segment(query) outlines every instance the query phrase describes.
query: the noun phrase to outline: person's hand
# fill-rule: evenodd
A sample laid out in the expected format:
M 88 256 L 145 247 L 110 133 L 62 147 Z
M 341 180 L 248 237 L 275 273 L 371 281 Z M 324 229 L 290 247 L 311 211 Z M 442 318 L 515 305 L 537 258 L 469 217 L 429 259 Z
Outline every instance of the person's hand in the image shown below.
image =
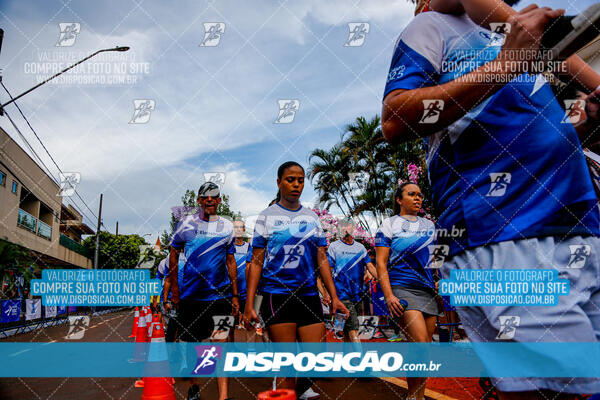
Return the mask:
M 171 310 L 173 309 L 177 309 L 178 307 L 179 300 L 178 296 L 174 296 L 172 293 L 171 298 L 172 299 L 164 301 L 164 306 L 166 314 L 167 313 Z
M 232 297 L 232 314 L 230 314 L 234 316 L 238 315 L 240 310 L 238 309 L 240 308 L 239 299 L 238 297 Z
M 321 302 L 326 305 L 329 306 L 331 304 L 332 300 L 329 294 L 328 293 L 324 293 L 321 298 Z
M 538 60 L 540 44 L 543 33 L 546 26 L 551 20 L 564 14 L 564 9 L 552 9 L 548 7 L 539 7 L 536 5 L 529 5 L 518 13 L 510 17 L 507 21 L 510 25 L 510 29 L 505 38 L 499 57 L 500 60 L 505 61 L 505 67 L 509 73 L 513 73 L 517 75 L 527 71 L 531 71 L 531 63 Z
M 385 300 L 387 306 L 390 313 L 393 317 L 400 317 L 403 313 L 404 310 L 402 305 L 397 297 L 393 295 L 389 296 L 391 297 L 386 297 Z
M 248 330 L 253 329 L 260 324 L 260 321 L 258 316 L 254 309 L 251 307 L 246 307 L 244 311 L 243 317 L 243 321 L 244 327 Z
M 346 306 L 336 297 L 336 298 L 332 300 L 331 311 L 332 316 L 333 314 L 334 316 L 336 312 L 342 313 L 346 315 L 346 318 L 348 318 L 350 313 Z

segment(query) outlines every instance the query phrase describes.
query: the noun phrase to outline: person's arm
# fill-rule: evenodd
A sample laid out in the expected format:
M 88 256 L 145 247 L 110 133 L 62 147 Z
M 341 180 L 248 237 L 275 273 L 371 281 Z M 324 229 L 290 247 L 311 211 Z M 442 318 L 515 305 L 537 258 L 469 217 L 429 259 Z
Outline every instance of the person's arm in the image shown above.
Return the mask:
M 375 266 L 374 266 L 372 262 L 368 262 L 366 265 L 368 273 L 376 280 L 378 279 L 378 273 Z
M 319 275 L 317 278 L 317 287 L 322 297 L 322 302 L 327 305 L 331 303 L 331 298 L 329 294 L 325 288 Z
M 244 320 L 248 323 L 252 323 L 256 324 L 260 322 L 257 314 L 254 309 L 254 301 L 259 281 L 262 274 L 262 270 L 265 257 L 265 248 L 259 248 L 253 247 L 252 258 L 247 271 L 247 294 L 244 315 Z
M 340 311 L 348 317 L 349 315 L 349 311 L 338 298 L 333 279 L 331 269 L 325 247 L 320 245 L 317 249 L 317 259 L 320 277 L 331 298 L 331 312 L 333 315 L 336 311 Z
M 180 250 L 176 249 L 172 246 L 171 246 L 169 254 L 169 261 L 168 274 L 165 280 L 163 290 L 163 303 L 165 306 L 165 310 L 169 311 L 170 307 L 168 297 L 169 293 L 171 293 L 171 302 L 176 306 L 179 301 L 179 295 L 180 295 L 178 283 L 178 257 Z
M 231 284 L 232 296 L 233 294 L 232 301 L 232 315 L 237 315 L 239 312 L 239 295 L 237 281 L 237 264 L 235 259 L 235 255 L 230 253 L 226 257 L 226 261 L 228 273 Z
M 390 248 L 388 247 L 378 246 L 376 249 L 376 261 L 378 277 L 378 281 L 381 287 L 389 311 L 392 316 L 401 316 L 403 312 L 402 306 L 397 297 L 393 294 L 389 278 L 387 265 L 389 260 Z
M 529 6 L 517 14 L 510 17 L 511 30 L 506 36 L 504 45 L 497 58 L 473 71 L 445 84 L 408 90 L 400 89 L 391 91 L 384 97 L 382 113 L 382 128 L 385 138 L 392 143 L 397 143 L 427 136 L 447 127 L 462 117 L 470 110 L 500 89 L 514 77 L 520 75 L 523 69 L 523 63 L 533 62 L 536 51 L 512 51 L 512 49 L 527 50 L 539 50 L 539 42 L 545 26 L 550 20 L 562 14 L 562 10 L 554 10 Z M 420 124 L 424 111 L 424 100 L 444 100 L 444 107 L 435 123 Z M 528 55 L 528 59 L 514 58 Z

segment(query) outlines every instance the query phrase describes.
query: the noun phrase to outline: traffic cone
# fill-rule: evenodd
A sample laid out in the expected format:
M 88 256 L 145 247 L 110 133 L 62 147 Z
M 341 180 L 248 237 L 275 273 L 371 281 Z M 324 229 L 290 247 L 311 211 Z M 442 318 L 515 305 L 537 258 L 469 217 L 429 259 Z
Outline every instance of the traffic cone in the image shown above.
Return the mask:
M 144 344 L 148 342 L 146 319 L 144 315 L 141 315 L 138 322 L 137 333 L 135 339 L 134 356 L 128 361 L 133 362 L 140 362 L 145 361 L 146 351 L 146 344 Z
M 276 390 L 272 390 L 260 393 L 258 396 L 258 400 L 269 400 L 273 399 L 280 400 L 296 400 L 296 396 L 295 391 L 288 389 L 280 389 Z
M 151 307 L 146 307 L 146 324 L 149 325 L 151 324 L 152 320 L 152 312 L 150 308 Z
M 135 309 L 134 317 L 134 321 L 131 334 L 129 337 L 129 338 L 133 338 L 136 336 L 137 332 L 137 327 L 139 319 L 139 309 L 137 306 Z
M 149 323 L 148 336 L 150 339 L 152 335 L 152 330 L 154 325 L 159 322 L 160 322 L 160 314 L 156 314 L 158 313 L 152 315 L 152 319 L 150 325 Z
M 153 327 L 150 347 L 147 361 L 145 368 L 147 375 L 170 375 L 167 350 L 165 340 L 163 325 L 159 321 Z M 170 377 L 144 377 L 144 390 L 142 396 L 142 400 L 175 400 L 175 395 L 173 387 L 173 379 Z

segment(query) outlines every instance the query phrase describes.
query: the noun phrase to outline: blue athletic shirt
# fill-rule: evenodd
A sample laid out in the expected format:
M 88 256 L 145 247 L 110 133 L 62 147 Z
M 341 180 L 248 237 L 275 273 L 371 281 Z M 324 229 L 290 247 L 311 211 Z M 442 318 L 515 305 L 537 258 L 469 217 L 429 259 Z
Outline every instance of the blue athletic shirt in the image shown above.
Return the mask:
M 312 210 L 302 207 L 297 210 L 288 210 L 278 204 L 274 204 L 261 212 L 256 222 L 252 244 L 252 248 L 266 248 L 266 255 L 259 286 L 259 292 L 264 293 L 278 294 L 317 295 L 316 283 L 317 249 L 327 245 L 318 216 Z
M 336 291 L 340 300 L 349 300 L 355 302 L 359 301 L 364 289 L 364 275 L 366 266 L 371 260 L 364 246 L 355 240 L 350 245 L 341 240 L 338 240 L 330 244 L 327 254 L 332 270 Z
M 199 214 L 195 214 L 186 217 L 178 224 L 171 243 L 174 248 L 184 250 L 186 260 L 183 275 L 180 284 L 180 299 L 200 301 L 210 301 L 225 298 L 231 296 L 230 283 L 226 261 L 226 255 L 235 253 L 233 224 L 229 220 L 219 217 L 213 221 L 208 222 L 200 218 Z
M 375 241 L 375 247 L 390 247 L 390 253 L 388 263 L 388 273 L 391 286 L 426 288 L 431 289 L 435 287 L 432 270 L 427 268 L 430 258 L 430 248 L 434 244 L 435 234 L 435 226 L 432 221 L 418 216 L 415 222 L 401 216 L 398 215 L 385 219 L 376 234 Z
M 467 248 L 509 240 L 545 236 L 600 235 L 597 201 L 578 137 L 572 125 L 564 120 L 565 112 L 559 104 L 543 75 L 524 74 L 510 82 L 446 129 L 426 138 L 428 152 L 427 161 L 435 206 L 441 213 L 437 227 L 448 232 L 463 230 L 463 235 L 438 237 L 438 241 L 450 245 L 450 256 Z M 478 26 L 465 15 L 457 16 L 426 12 L 416 16 L 402 32 L 396 44 L 383 96 L 397 89 L 408 90 L 439 85 L 453 80 L 496 58 L 505 37 Z M 422 122 L 436 120 L 436 113 L 424 112 Z
M 235 256 L 237 268 L 237 286 L 239 295 L 241 299 L 246 299 L 247 289 L 245 274 L 246 270 L 246 264 L 248 255 L 251 251 L 251 248 L 246 241 L 243 245 L 235 245 Z

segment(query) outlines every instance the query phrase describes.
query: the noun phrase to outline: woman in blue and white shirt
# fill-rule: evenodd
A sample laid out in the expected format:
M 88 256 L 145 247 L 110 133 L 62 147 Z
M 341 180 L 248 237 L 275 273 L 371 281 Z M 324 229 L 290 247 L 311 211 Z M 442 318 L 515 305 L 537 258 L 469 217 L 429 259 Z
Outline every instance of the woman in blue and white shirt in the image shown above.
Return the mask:
M 395 191 L 394 206 L 395 215 L 384 220 L 376 235 L 375 239 L 377 272 L 388 309 L 392 317 L 399 318 L 404 332 L 408 340 L 414 342 L 430 342 L 436 323 L 436 317 L 439 313 L 432 270 L 427 268 L 430 257 L 430 248 L 435 238 L 435 227 L 432 221 L 418 216 L 424 197 L 418 185 L 411 183 L 404 183 Z M 408 388 L 408 398 L 423 399 L 426 378 L 407 378 Z

